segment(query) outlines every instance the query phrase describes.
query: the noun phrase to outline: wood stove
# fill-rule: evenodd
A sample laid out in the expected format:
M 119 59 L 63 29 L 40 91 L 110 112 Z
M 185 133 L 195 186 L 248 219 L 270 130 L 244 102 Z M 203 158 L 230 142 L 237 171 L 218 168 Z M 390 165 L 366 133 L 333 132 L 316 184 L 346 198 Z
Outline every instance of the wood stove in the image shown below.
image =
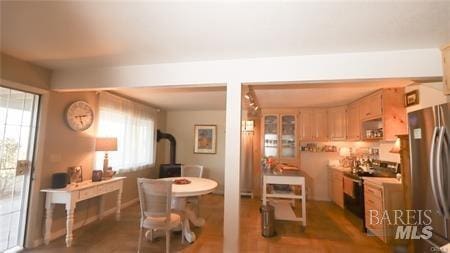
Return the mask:
M 172 135 L 168 133 L 161 132 L 158 128 L 157 133 L 157 139 L 158 143 L 161 139 L 165 139 L 169 140 L 170 144 L 170 163 L 168 164 L 161 164 L 160 166 L 159 173 L 159 177 L 162 178 L 173 177 L 177 177 L 181 176 L 181 164 L 177 164 L 176 161 L 176 141 L 173 135 Z

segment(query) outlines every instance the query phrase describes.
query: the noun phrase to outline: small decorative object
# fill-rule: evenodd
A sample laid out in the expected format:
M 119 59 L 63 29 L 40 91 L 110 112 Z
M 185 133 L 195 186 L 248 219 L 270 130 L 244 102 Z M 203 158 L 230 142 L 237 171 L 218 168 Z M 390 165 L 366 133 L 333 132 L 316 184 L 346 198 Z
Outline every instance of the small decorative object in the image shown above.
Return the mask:
M 29 169 L 30 167 L 30 161 L 26 160 L 19 160 L 17 161 L 16 172 L 16 176 L 24 175 Z
M 244 132 L 253 132 L 254 130 L 254 121 L 252 120 L 243 120 L 242 122 L 241 131 Z
M 87 102 L 81 101 L 77 101 L 71 104 L 70 104 L 66 110 L 65 116 L 66 120 L 67 123 L 70 128 L 75 131 L 83 131 L 87 129 L 93 124 L 94 118 L 94 112 L 92 108 Z
M 69 179 L 68 174 L 66 173 L 54 173 L 52 176 L 52 188 L 56 189 L 59 188 L 64 188 L 67 186 Z
M 102 174 L 103 174 L 102 179 L 104 180 L 111 179 L 116 173 L 116 171 L 113 171 L 111 167 L 110 167 L 106 170 L 104 170 Z
M 102 170 L 93 170 L 92 175 L 92 182 L 98 182 L 102 180 L 103 172 Z
M 405 106 L 407 107 L 418 104 L 419 102 L 419 94 L 418 90 L 414 90 L 405 94 Z
M 83 181 L 82 172 L 82 166 L 73 166 L 68 168 L 68 173 L 71 185 L 73 183 L 79 183 Z
M 109 168 L 108 165 L 109 161 L 108 156 L 108 151 L 117 151 L 117 138 L 105 137 L 101 138 L 100 137 L 96 138 L 96 146 L 95 150 L 98 151 L 105 151 L 104 161 L 103 166 L 103 174 L 106 174 L 106 172 Z
M 194 153 L 205 154 L 215 154 L 216 152 L 216 129 L 217 129 L 216 125 L 195 125 L 194 128 L 195 135 L 194 142 L 195 140 L 194 147 Z
M 191 182 L 190 180 L 182 178 L 183 179 L 178 179 L 174 180 L 174 184 L 181 185 L 190 184 Z

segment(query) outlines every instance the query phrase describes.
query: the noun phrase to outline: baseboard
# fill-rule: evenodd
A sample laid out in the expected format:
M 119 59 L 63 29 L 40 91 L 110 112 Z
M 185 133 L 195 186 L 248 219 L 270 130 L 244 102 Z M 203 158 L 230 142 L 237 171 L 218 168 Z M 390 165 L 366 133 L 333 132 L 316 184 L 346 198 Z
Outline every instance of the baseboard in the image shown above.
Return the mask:
M 77 230 L 78 229 L 83 226 L 87 225 L 99 219 L 99 215 L 97 214 L 86 219 L 78 222 L 73 225 L 73 231 Z M 51 241 L 60 237 L 64 236 L 66 233 L 66 229 L 64 228 L 51 233 L 50 237 L 50 241 Z M 121 210 L 126 208 L 140 201 L 136 198 L 121 204 Z M 103 217 L 108 216 L 115 213 L 117 207 L 113 207 L 105 211 Z M 37 247 L 43 244 L 44 243 L 44 239 L 43 238 L 39 238 L 33 242 L 33 248 Z

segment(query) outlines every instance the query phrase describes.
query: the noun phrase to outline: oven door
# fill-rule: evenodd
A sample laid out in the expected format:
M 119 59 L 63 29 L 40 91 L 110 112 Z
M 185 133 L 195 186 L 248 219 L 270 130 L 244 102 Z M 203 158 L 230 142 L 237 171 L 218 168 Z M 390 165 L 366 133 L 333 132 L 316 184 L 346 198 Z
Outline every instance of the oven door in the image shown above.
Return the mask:
M 364 209 L 363 188 L 363 181 L 360 179 L 356 179 L 344 176 L 344 207 L 349 211 L 358 217 L 364 220 Z

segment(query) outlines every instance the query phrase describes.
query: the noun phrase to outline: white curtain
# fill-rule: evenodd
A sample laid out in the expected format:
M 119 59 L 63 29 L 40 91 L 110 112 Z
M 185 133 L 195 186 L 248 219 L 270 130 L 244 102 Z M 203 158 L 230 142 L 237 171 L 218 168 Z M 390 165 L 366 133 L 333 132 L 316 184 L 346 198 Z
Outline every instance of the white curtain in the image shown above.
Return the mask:
M 156 111 L 152 108 L 115 95 L 107 92 L 102 92 L 99 96 L 99 110 L 97 136 L 102 137 L 116 137 L 118 144 L 118 150 L 109 152 L 109 164 L 115 171 L 134 170 L 154 165 L 155 159 L 155 125 Z M 101 170 L 103 162 L 104 152 L 97 152 L 96 161 L 96 168 Z
M 253 186 L 252 182 L 253 178 L 253 133 L 249 132 L 243 132 L 241 135 L 241 145 L 242 145 L 241 149 L 240 184 L 240 189 L 241 193 L 253 193 Z

